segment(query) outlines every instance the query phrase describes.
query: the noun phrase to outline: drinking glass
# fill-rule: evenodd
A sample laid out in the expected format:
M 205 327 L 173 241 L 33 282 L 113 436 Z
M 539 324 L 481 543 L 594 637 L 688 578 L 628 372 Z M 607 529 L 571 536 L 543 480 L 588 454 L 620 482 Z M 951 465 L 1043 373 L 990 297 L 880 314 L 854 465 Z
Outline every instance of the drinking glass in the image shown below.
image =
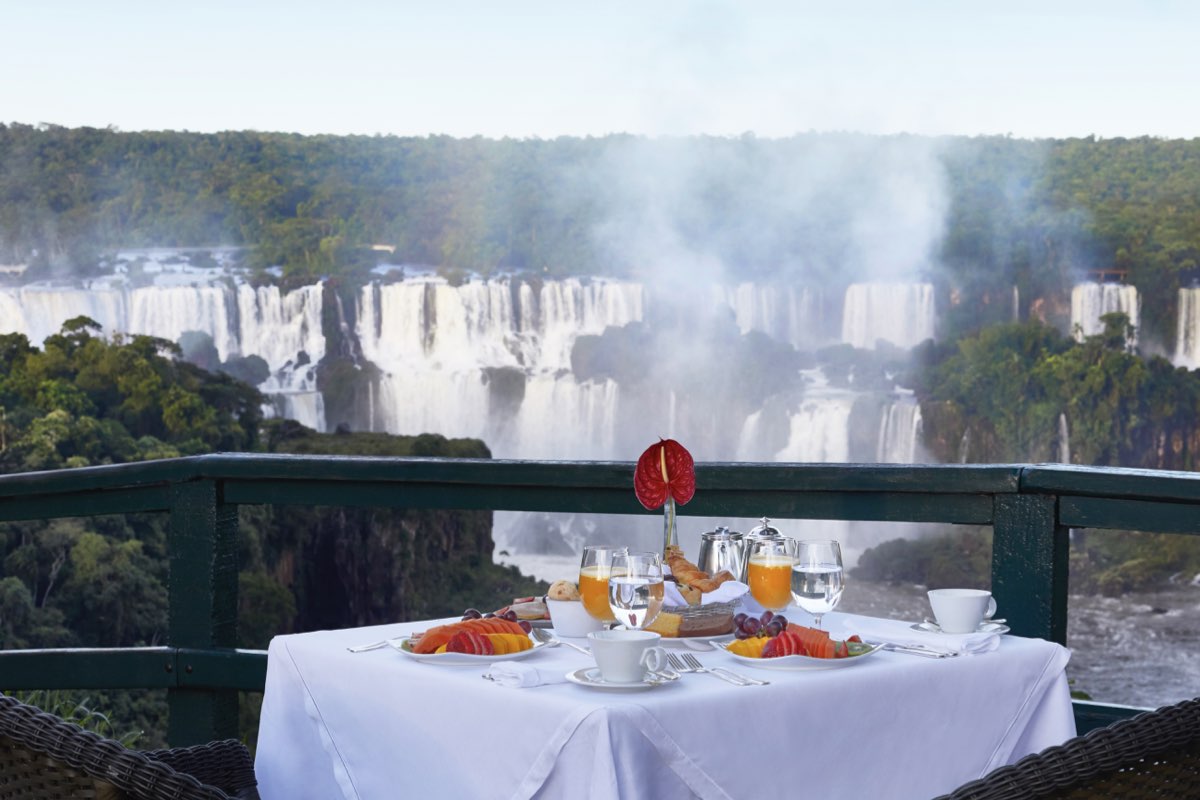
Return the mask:
M 837 606 L 844 588 L 844 576 L 840 544 L 834 540 L 802 540 L 797 543 L 795 563 L 791 573 L 791 594 L 798 606 L 814 616 L 816 628 L 820 628 L 822 616 Z
M 774 612 L 784 611 L 791 599 L 791 581 L 792 569 L 795 559 L 795 540 L 784 537 L 770 539 L 761 539 L 752 542 L 747 571 L 747 581 L 752 595 L 757 602 L 765 608 Z
M 605 622 L 615 621 L 609 605 L 609 580 L 613 557 L 618 554 L 627 554 L 627 548 L 602 545 L 589 545 L 584 548 L 580 569 L 579 588 L 584 608 L 592 617 Z
M 642 629 L 656 618 L 663 606 L 664 592 L 663 574 L 660 554 L 653 552 L 623 552 L 613 556 L 608 589 L 608 600 L 610 609 L 616 620 L 630 629 Z

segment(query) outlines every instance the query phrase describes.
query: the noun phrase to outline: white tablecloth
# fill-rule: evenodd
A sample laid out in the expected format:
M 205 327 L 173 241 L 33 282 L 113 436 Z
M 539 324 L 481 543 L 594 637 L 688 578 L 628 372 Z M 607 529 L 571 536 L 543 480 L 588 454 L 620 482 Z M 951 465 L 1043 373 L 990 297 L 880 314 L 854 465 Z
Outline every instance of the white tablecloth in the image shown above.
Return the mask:
M 481 679 L 485 666 L 444 666 L 419 662 L 391 649 L 352 654 L 345 647 L 425 629 L 434 623 L 416 623 L 276 637 L 271 644 L 255 767 L 263 799 L 436 797 L 441 798 L 680 798 L 847 797 L 930 798 L 1076 733 L 1064 670 L 1069 651 L 1051 642 L 1005 636 L 997 652 L 939 660 L 883 651 L 842 669 L 789 671 L 748 668 L 723 652 L 697 653 L 706 666 L 725 665 L 770 681 L 766 687 L 736 687 L 707 674 L 688 674 L 675 683 L 639 692 L 607 692 L 565 683 L 524 689 L 505 688 Z M 569 672 L 591 664 L 590 658 L 561 646 L 533 654 L 539 667 Z M 829 615 L 829 622 L 854 627 L 851 615 Z

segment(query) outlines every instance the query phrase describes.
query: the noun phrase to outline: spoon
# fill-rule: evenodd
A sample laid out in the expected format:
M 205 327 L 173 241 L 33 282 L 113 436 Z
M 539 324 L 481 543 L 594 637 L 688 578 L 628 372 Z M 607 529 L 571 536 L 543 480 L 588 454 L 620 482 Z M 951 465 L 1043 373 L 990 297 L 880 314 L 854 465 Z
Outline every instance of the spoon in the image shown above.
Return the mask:
M 531 632 L 533 637 L 547 647 L 552 647 L 561 645 L 569 647 L 581 653 L 590 657 L 592 654 L 588 649 L 570 642 L 564 641 L 555 637 L 542 629 L 534 628 Z

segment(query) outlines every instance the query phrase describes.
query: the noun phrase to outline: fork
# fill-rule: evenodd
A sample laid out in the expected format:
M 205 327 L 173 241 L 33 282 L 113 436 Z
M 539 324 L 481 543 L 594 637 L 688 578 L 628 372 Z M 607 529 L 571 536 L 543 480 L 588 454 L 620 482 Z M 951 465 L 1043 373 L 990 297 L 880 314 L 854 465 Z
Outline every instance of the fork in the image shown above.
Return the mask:
M 685 656 L 672 653 L 668 653 L 668 660 L 672 667 L 678 672 L 682 673 L 686 672 L 707 673 L 738 686 L 752 685 L 741 676 L 732 673 L 712 670 L 704 667 L 695 659 L 685 660 Z
M 388 646 L 394 643 L 403 641 L 404 637 L 398 637 L 368 644 L 355 646 L 350 646 L 346 648 L 349 653 L 360 653 L 380 649 Z
M 708 669 L 704 668 L 697 658 L 689 653 L 685 653 L 680 657 L 690 666 L 694 668 L 697 672 L 706 671 L 712 672 L 715 674 L 727 674 L 743 681 L 751 685 L 769 685 L 769 682 L 755 678 L 720 667 Z

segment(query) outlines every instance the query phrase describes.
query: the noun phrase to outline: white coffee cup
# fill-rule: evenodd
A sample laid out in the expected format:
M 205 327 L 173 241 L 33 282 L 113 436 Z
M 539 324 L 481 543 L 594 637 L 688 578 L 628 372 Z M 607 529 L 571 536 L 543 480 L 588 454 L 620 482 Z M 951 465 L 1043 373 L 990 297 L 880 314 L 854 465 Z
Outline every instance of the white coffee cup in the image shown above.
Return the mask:
M 985 617 L 992 617 L 996 610 L 996 604 L 989 591 L 974 589 L 938 589 L 928 591 L 929 600 L 938 625 L 943 632 L 958 634 L 975 632 Z
M 612 683 L 639 683 L 645 680 L 647 671 L 659 671 L 668 664 L 666 650 L 656 644 L 662 639 L 658 633 L 639 630 L 605 630 L 588 633 L 591 650 L 604 681 Z

